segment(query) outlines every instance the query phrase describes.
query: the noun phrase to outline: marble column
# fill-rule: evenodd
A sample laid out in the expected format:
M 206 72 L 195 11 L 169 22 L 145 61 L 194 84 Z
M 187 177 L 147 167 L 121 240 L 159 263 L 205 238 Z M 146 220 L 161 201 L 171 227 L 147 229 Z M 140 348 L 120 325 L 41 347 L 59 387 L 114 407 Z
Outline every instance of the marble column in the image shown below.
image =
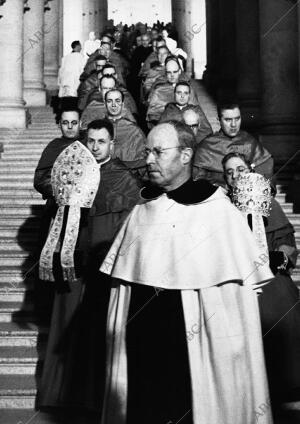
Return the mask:
M 300 146 L 299 136 L 300 130 L 300 118 L 299 109 L 300 105 L 299 90 L 298 36 L 298 20 L 297 3 L 288 2 L 284 0 L 279 0 L 275 3 L 271 0 L 259 0 L 260 20 L 260 48 L 262 83 L 262 124 L 263 140 L 276 157 L 289 158 Z
M 23 96 L 23 73 L 22 69 L 23 61 L 23 10 L 24 4 L 23 0 L 9 0 L 1 7 L 0 40 L 0 58 L 1 62 L 0 71 L 0 127 L 5 128 L 25 128 L 26 124 L 26 117 Z
M 100 3 L 99 8 L 99 30 L 100 34 L 103 32 L 107 24 L 108 20 L 108 1 L 106 0 L 99 0 Z
M 28 106 L 44 106 L 46 103 L 46 94 L 44 82 L 44 4 L 44 0 L 29 0 L 27 4 L 30 9 L 24 13 L 24 71 L 24 98 Z
M 94 31 L 96 32 L 95 28 L 94 15 L 94 0 L 86 0 L 83 2 L 82 9 L 82 31 L 83 41 L 86 41 L 88 38 L 89 32 Z M 98 34 L 96 34 L 97 38 Z
M 63 0 L 63 46 L 64 44 L 63 54 L 64 56 L 72 51 L 71 47 L 71 43 L 76 40 L 80 41 L 83 46 L 84 40 L 83 35 L 83 17 L 82 15 L 83 11 L 82 0 Z
M 63 17 L 64 9 L 63 1 L 59 1 L 59 15 L 61 18 L 60 20 L 59 18 L 58 33 L 58 65 L 60 68 L 62 59 L 64 52 L 64 21 Z
M 231 101 L 235 96 L 236 91 L 237 71 L 236 31 L 236 27 L 237 23 L 235 17 L 236 4 L 240 0 L 226 0 L 226 2 L 219 0 L 219 44 L 220 48 L 219 61 L 218 65 L 219 69 L 218 100 L 222 102 L 225 101 Z
M 259 126 L 260 114 L 261 87 L 260 70 L 260 49 L 259 26 L 259 4 L 258 0 L 238 0 L 236 4 L 236 37 L 237 59 L 237 95 L 242 113 L 243 127 L 254 129 Z
M 46 89 L 49 91 L 53 91 L 58 88 L 57 81 L 58 74 L 59 54 L 59 26 L 62 19 L 62 15 L 60 15 L 59 4 L 59 0 L 52 0 L 49 4 L 50 10 L 45 10 L 44 33 L 44 81 L 46 85 Z
M 100 30 L 101 32 L 100 23 L 100 9 L 99 0 L 94 0 L 94 28 L 96 33 L 96 37 L 99 38 L 100 38 Z
M 179 40 L 179 44 L 188 56 L 186 63 L 186 74 L 191 78 L 193 71 L 192 48 L 191 42 L 192 38 L 191 27 L 192 26 L 191 19 L 191 6 L 192 0 L 173 0 L 172 5 L 172 9 L 173 21 L 176 28 L 178 32 Z
M 206 0 L 206 32 L 207 40 L 206 38 L 207 50 L 207 62 L 206 69 L 203 76 L 204 81 L 206 86 L 212 94 L 216 94 L 217 90 L 217 85 L 220 68 L 219 65 L 220 50 L 219 41 L 220 36 L 219 31 L 219 0 Z
M 190 30 L 191 38 L 191 53 L 193 61 L 193 72 L 194 78 L 198 79 L 202 79 L 203 73 L 205 69 L 207 61 L 206 40 L 206 4 L 205 0 L 192 0 L 190 13 L 191 19 L 191 26 Z

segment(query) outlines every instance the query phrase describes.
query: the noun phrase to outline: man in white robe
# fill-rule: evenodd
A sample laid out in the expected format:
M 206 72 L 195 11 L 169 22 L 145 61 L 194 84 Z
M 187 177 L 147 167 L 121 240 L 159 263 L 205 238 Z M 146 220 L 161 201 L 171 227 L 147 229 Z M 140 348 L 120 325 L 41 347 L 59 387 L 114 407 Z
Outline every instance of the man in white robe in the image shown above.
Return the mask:
M 58 80 L 59 90 L 58 97 L 77 97 L 77 90 L 80 83 L 79 77 L 83 71 L 85 64 L 86 60 L 81 53 L 82 46 L 79 41 L 73 41 L 71 45 L 72 49 L 72 52 L 63 57 L 61 66 L 59 70 Z
M 191 174 L 195 136 L 187 125 L 180 122 L 171 121 L 157 125 L 149 134 L 146 144 L 145 155 L 150 184 L 141 191 L 143 202 L 135 207 L 124 223 L 100 269 L 113 277 L 107 325 L 107 375 L 105 400 L 101 424 L 161 423 L 204 424 L 255 424 L 260 405 L 268 403 L 269 396 L 265 370 L 259 312 L 256 291 L 273 278 L 265 257 L 258 249 L 252 234 L 243 216 L 228 200 L 222 188 L 216 188 L 205 180 L 192 181 Z M 261 424 L 272 424 L 271 412 L 269 408 L 259 419 Z
M 83 53 L 87 60 L 93 52 L 94 53 L 99 47 L 100 47 L 101 43 L 99 39 L 96 39 L 96 36 L 94 31 L 91 31 L 89 34 L 89 38 L 84 42 L 84 46 Z

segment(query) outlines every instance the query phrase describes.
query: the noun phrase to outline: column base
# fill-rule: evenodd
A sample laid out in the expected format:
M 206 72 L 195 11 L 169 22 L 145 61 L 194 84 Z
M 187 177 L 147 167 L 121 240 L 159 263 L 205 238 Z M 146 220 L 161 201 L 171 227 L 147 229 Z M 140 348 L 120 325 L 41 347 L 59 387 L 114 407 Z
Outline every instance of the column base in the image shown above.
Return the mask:
M 58 70 L 50 67 L 45 67 L 44 72 L 44 83 L 46 87 L 46 90 L 49 91 L 58 90 Z
M 31 107 L 40 106 L 45 106 L 46 104 L 46 93 L 44 89 L 25 88 L 24 91 L 23 95 L 27 106 Z
M 0 127 L 3 128 L 26 128 L 26 109 L 23 107 L 10 107 L 0 106 Z
M 49 91 L 59 90 L 58 89 L 57 78 L 57 74 L 56 76 L 52 75 L 45 75 L 44 77 L 44 81 L 46 86 L 46 90 Z

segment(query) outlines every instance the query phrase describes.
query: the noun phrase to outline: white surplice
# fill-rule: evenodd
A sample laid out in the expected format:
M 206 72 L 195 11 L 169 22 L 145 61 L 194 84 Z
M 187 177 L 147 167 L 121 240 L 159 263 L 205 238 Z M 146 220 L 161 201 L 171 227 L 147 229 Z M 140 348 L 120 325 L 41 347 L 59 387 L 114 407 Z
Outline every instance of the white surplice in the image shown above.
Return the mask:
M 218 189 L 215 193 L 203 202 L 190 205 L 181 205 L 164 194 L 155 199 L 135 207 L 125 222 L 101 267 L 101 271 L 112 275 L 116 280 L 111 292 L 107 329 L 107 381 L 102 424 L 126 424 L 128 380 L 127 370 L 126 331 L 131 291 L 136 283 L 165 290 L 180 289 L 186 329 L 192 396 L 192 411 L 194 424 L 254 424 L 260 405 L 270 402 L 265 369 L 261 330 L 256 289 L 274 277 L 264 261 L 247 224 L 240 213 L 226 197 L 222 189 Z M 269 407 L 259 419 L 261 424 L 272 424 L 272 415 Z

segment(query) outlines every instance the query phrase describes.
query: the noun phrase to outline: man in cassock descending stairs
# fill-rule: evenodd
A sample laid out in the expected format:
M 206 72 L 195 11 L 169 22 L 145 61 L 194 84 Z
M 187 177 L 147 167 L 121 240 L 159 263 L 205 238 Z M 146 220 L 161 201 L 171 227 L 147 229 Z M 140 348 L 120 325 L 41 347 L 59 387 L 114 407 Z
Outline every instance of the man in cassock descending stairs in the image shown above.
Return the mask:
M 216 188 L 205 180 L 193 181 L 191 177 L 195 137 L 189 126 L 180 122 L 171 121 L 158 125 L 149 133 L 144 154 L 151 184 L 141 191 L 144 203 L 135 207 L 124 223 L 100 269 L 113 277 L 107 324 L 107 380 L 103 414 L 101 424 L 162 423 L 181 422 L 185 424 L 254 424 L 256 409 L 269 399 L 262 344 L 262 338 L 256 290 L 274 277 L 267 264 L 256 268 L 261 253 L 250 230 L 241 214 L 229 201 L 222 188 Z M 264 424 L 272 424 L 271 411 L 267 410 L 260 422 Z
M 40 258 L 40 278 L 55 286 L 55 296 L 48 343 L 38 401 L 38 407 L 59 407 L 69 410 L 80 408 L 96 411 L 101 411 L 104 386 L 105 366 L 105 329 L 110 287 L 110 278 L 99 272 L 99 267 L 107 252 L 115 235 L 129 212 L 139 199 L 139 182 L 119 159 L 111 159 L 114 145 L 112 124 L 107 120 L 96 120 L 89 124 L 85 143 L 87 147 L 77 141 L 70 144 L 58 157 L 54 164 L 51 174 L 51 190 L 57 211 L 48 237 Z M 95 183 L 95 172 L 98 179 Z

